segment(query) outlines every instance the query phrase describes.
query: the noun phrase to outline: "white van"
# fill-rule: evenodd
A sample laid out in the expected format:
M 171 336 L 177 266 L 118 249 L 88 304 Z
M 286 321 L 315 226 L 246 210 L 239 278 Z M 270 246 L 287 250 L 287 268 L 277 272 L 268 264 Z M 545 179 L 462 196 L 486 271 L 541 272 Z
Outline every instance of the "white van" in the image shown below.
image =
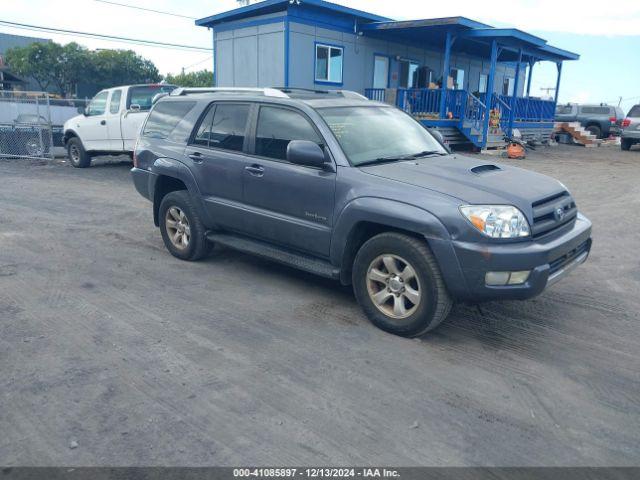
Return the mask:
M 64 125 L 64 144 L 67 149 L 69 160 L 74 167 L 83 168 L 90 166 L 92 157 L 98 155 L 109 155 L 132 154 L 141 127 L 152 105 L 154 97 L 159 94 L 170 93 L 176 86 L 164 84 L 148 84 L 142 85 L 121 86 L 100 91 L 91 101 L 87 107 L 81 111 L 81 115 L 69 119 Z

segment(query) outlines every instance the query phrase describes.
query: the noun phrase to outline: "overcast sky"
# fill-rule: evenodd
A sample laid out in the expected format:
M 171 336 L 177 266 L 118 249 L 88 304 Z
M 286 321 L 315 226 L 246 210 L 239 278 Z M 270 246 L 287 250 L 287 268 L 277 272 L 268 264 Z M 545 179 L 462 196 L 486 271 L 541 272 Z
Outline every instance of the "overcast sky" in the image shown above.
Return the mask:
M 634 103 L 640 103 L 640 0 L 616 0 L 608 3 L 599 1 L 547 0 L 462 0 L 443 2 L 420 0 L 334 0 L 341 4 L 398 19 L 431 18 L 450 16 L 464 16 L 495 26 L 514 26 L 547 39 L 551 44 L 581 54 L 580 61 L 565 63 L 560 94 L 560 101 L 601 102 L 617 103 L 617 97 L 623 97 L 625 110 Z M 195 26 L 193 20 L 141 11 L 103 3 L 96 0 L 3 0 L 0 20 L 152 40 L 211 48 L 211 36 L 207 29 Z M 90 48 L 130 48 L 154 62 L 162 73 L 179 72 L 184 66 L 188 71 L 212 67 L 211 54 L 205 51 L 192 52 L 162 48 L 126 45 L 109 41 L 18 30 L 0 25 L 1 32 L 48 38 L 64 43 L 74 40 Z M 200 18 L 235 8 L 237 4 L 234 0 L 139 0 L 112 0 L 118 2 Z M 540 88 L 555 86 L 555 65 L 536 64 L 532 81 L 532 94 L 541 94 Z

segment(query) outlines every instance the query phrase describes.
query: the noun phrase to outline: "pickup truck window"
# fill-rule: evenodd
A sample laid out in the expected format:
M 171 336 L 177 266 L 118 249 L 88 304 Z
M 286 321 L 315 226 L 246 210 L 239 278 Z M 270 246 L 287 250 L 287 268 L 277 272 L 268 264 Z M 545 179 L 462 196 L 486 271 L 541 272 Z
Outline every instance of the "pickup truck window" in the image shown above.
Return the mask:
M 184 117 L 194 106 L 196 102 L 178 101 L 161 102 L 156 105 L 149 115 L 144 128 L 142 135 L 148 137 L 164 139 L 168 137 L 178 124 Z
M 133 103 L 139 105 L 141 110 L 146 111 L 150 110 L 152 106 L 152 101 L 155 95 L 161 93 L 169 93 L 175 89 L 176 87 L 172 85 L 146 85 L 140 86 L 130 87 L 127 102 L 127 108 L 128 110 Z
M 122 92 L 121 90 L 116 90 L 112 92 L 112 93 L 109 106 L 109 112 L 112 114 L 117 114 L 119 111 Z
M 317 110 L 332 131 L 352 165 L 356 166 L 360 164 L 412 156 L 418 156 L 424 153 L 446 154 L 446 150 L 441 145 L 424 127 L 408 115 L 392 107 L 341 107 L 337 108 L 322 108 Z
M 99 93 L 91 100 L 87 109 L 87 116 L 95 116 L 104 114 L 106 110 L 106 106 L 108 94 L 108 91 L 104 91 Z
M 321 138 L 307 119 L 300 114 L 291 110 L 274 107 L 261 107 L 258 120 L 255 147 L 255 153 L 258 155 L 279 160 L 286 160 L 286 155 L 288 144 L 293 140 L 308 140 L 322 146 L 323 142 Z

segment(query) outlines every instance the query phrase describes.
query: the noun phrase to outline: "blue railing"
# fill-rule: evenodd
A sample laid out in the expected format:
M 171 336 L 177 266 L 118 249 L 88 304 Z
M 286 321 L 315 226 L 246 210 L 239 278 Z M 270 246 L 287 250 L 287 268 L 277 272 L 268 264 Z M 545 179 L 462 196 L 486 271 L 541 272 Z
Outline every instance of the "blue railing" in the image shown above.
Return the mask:
M 544 100 L 532 98 L 525 98 L 515 97 L 514 106 L 513 110 L 514 114 L 514 120 L 528 122 L 553 122 L 555 117 L 555 103 L 551 100 Z M 513 100 L 513 97 L 501 95 L 501 99 L 510 105 Z
M 508 130 L 510 114 L 511 114 L 511 108 L 509 104 L 504 100 L 502 95 L 493 94 L 491 97 L 491 102 L 490 106 L 491 110 L 499 112 L 500 117 L 499 122 L 500 127 L 505 133 L 509 134 Z
M 468 93 L 464 117 L 464 121 L 466 125 L 477 132 L 481 132 L 483 128 L 483 122 L 486 110 L 486 105 L 477 97 L 470 93 Z
M 405 89 L 397 88 L 396 106 L 406 112 L 419 117 L 430 117 L 439 118 L 441 91 L 434 89 Z
M 365 90 L 365 95 L 368 99 L 383 102 L 385 102 L 386 94 L 386 89 L 382 88 L 368 88 L 366 89 Z

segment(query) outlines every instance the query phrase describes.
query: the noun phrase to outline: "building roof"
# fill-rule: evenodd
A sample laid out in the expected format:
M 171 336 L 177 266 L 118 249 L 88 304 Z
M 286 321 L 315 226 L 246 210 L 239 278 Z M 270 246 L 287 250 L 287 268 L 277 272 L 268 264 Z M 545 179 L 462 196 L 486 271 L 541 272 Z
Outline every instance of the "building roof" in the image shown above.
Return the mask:
M 300 0 L 298 5 L 298 0 L 265 0 L 260 2 L 197 20 L 195 25 L 211 27 L 225 23 L 239 21 L 262 15 L 284 12 L 290 15 L 293 10 L 309 9 L 323 12 L 326 20 L 328 13 L 337 25 L 349 18 L 356 21 L 357 28 L 362 35 L 388 40 L 397 40 L 405 43 L 419 41 L 435 45 L 444 45 L 447 32 L 456 36 L 455 50 L 488 57 L 493 39 L 499 41 L 501 50 L 500 61 L 507 62 L 521 60 L 531 62 L 540 60 L 561 61 L 578 59 L 579 55 L 547 44 L 546 40 L 515 28 L 498 28 L 461 16 L 430 19 L 403 20 L 399 21 L 343 6 L 323 0 Z

